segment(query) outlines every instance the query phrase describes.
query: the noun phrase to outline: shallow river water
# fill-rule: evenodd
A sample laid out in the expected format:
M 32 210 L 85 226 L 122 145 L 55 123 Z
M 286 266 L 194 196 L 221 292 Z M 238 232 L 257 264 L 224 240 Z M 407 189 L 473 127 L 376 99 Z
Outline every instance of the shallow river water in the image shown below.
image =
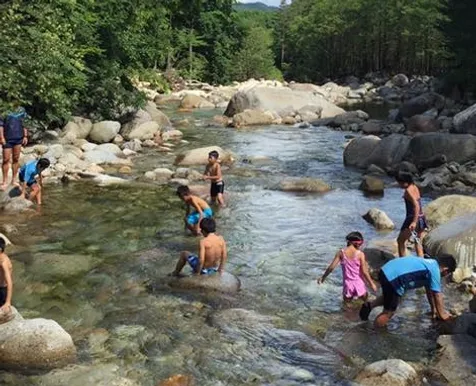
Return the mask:
M 0 220 L 17 226 L 19 233 L 13 240 L 16 245 L 10 254 L 14 260 L 15 280 L 14 304 L 25 317 L 44 317 L 56 320 L 73 336 L 79 352 L 79 364 L 90 367 L 91 374 L 113 372 L 144 385 L 152 385 L 174 374 L 186 374 L 194 377 L 199 385 L 305 385 L 346 384 L 358 366 L 376 360 L 390 358 L 419 361 L 429 357 L 434 341 L 424 294 L 418 292 L 408 297 L 387 332 L 374 332 L 369 323 L 358 322 L 357 311 L 342 311 L 340 267 L 320 288 L 315 282 L 339 248 L 343 247 L 346 234 L 354 230 L 362 230 L 367 240 L 395 238 L 396 232 L 379 234 L 360 217 L 372 206 L 385 210 L 398 226 L 403 221 L 404 209 L 401 189 L 390 187 L 382 198 L 367 198 L 358 189 L 360 173 L 343 167 L 342 156 L 346 133 L 321 128 L 267 127 L 244 131 L 209 127 L 202 123 L 212 112 L 187 117 L 195 123 L 184 131 L 189 144 L 180 145 L 183 149 L 216 144 L 234 152 L 237 163 L 225 172 L 229 206 L 217 213 L 218 229 L 228 242 L 229 258 L 227 270 L 240 277 L 243 289 L 235 297 L 175 291 L 160 284 L 173 268 L 180 250 L 195 248 L 197 240 L 183 232 L 183 208 L 171 188 L 136 181 L 125 187 L 99 187 L 83 183 L 46 187 L 42 212 Z M 326 195 L 284 193 L 270 188 L 281 179 L 295 176 L 322 178 L 334 189 Z M 50 374 L 26 376 L 0 372 L 0 384 L 84 385 L 85 378 L 72 371 L 63 371 L 61 383 Z M 169 166 L 173 157 L 152 150 L 135 160 L 134 178 L 157 167 Z M 245 309 L 247 313 L 232 312 L 216 314 L 231 309 Z M 97 376 L 89 384 L 99 384 Z

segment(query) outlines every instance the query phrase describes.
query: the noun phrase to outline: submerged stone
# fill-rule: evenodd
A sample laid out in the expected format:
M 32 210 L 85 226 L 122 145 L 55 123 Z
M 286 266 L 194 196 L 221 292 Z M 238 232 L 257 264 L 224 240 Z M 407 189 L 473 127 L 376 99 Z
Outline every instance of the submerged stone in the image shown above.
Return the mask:
M 241 287 L 241 282 L 236 276 L 228 272 L 224 272 L 223 275 L 215 274 L 211 275 L 191 276 L 171 278 L 168 284 L 170 287 L 184 289 L 198 289 L 206 291 L 215 291 L 227 293 L 235 293 L 239 291 Z

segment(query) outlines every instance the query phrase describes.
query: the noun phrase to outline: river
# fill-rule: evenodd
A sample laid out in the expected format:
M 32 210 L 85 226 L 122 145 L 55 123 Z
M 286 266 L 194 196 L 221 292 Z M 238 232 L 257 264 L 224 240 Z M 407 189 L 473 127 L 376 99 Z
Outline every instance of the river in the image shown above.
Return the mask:
M 136 182 L 124 187 L 101 187 L 80 183 L 46 187 L 42 213 L 0 219 L 17 226 L 19 230 L 11 256 L 14 260 L 15 282 L 14 304 L 25 317 L 44 317 L 56 320 L 73 336 L 79 352 L 79 363 L 90 366 L 117 365 L 121 375 L 144 385 L 152 385 L 174 374 L 190 374 L 202 385 L 304 385 L 345 384 L 358 364 L 389 358 L 417 361 L 425 360 L 435 346 L 424 293 L 418 291 L 408 296 L 386 332 L 374 332 L 368 323 L 361 323 L 354 312 L 342 312 L 340 268 L 319 288 L 315 281 L 345 241 L 345 234 L 359 229 L 367 240 L 396 238 L 396 232 L 379 234 L 360 217 L 371 207 L 383 208 L 399 227 L 404 217 L 402 191 L 394 185 L 387 189 L 383 198 L 368 198 L 359 191 L 360 173 L 343 167 L 342 156 L 346 133 L 321 128 L 267 127 L 244 130 L 210 127 L 204 123 L 216 112 L 204 112 L 186 116 L 194 123 L 184 130 L 185 148 L 218 145 L 233 152 L 239 161 L 225 172 L 229 205 L 217 214 L 218 229 L 228 242 L 229 256 L 228 270 L 241 278 L 242 290 L 236 297 L 179 292 L 163 287 L 151 291 L 149 282 L 159 283 L 171 271 L 181 249 L 194 249 L 198 240 L 183 233 L 183 208 L 171 188 Z M 334 189 L 326 195 L 284 193 L 269 188 L 282 179 L 295 176 L 322 178 Z M 271 324 L 239 324 L 219 328 L 209 320 L 215 312 L 236 308 L 275 318 Z M 149 150 L 135 160 L 132 179 L 155 167 L 170 166 L 172 156 Z M 24 376 L 0 372 L 0 381 L 10 385 L 51 384 L 47 375 Z M 44 255 L 53 255 L 62 262 L 52 269 L 34 262 Z M 65 371 L 65 384 L 75 384 Z

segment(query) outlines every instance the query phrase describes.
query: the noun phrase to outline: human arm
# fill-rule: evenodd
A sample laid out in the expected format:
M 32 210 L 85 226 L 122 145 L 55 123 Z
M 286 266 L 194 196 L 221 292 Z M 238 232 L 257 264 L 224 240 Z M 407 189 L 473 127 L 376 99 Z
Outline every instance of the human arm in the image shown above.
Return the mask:
M 318 284 L 322 284 L 324 282 L 328 275 L 332 273 L 335 268 L 336 268 L 340 261 L 341 251 L 337 252 L 333 260 L 326 270 L 322 276 L 323 277 L 318 278 L 317 281 Z
M 223 239 L 222 246 L 222 253 L 220 262 L 218 270 L 218 272 L 221 274 L 219 275 L 223 274 L 225 265 L 227 261 L 227 246 L 225 241 Z
M 6 140 L 4 136 L 4 131 L 3 122 L 0 118 L 0 145 L 4 145 L 6 142 Z
M 441 292 L 437 292 L 431 291 L 431 293 L 434 305 L 436 312 L 435 316 L 436 316 L 442 321 L 447 321 L 451 319 L 451 314 L 446 311 L 444 305 L 443 296 Z
M 6 312 L 10 311 L 11 301 L 12 298 L 13 284 L 11 273 L 11 268 L 8 262 L 5 258 L 2 263 L 2 268 L 4 272 L 4 275 L 5 281 L 7 285 L 7 294 L 5 304 L 0 309 Z
M 205 261 L 205 255 L 206 251 L 205 244 L 205 240 L 201 240 L 199 246 L 199 264 L 198 268 L 196 272 L 194 272 L 194 275 L 200 275 L 202 271 Z
M 28 132 L 26 128 L 23 128 L 23 136 L 22 145 L 25 146 L 28 144 Z
M 373 292 L 377 292 L 377 287 L 369 272 L 368 265 L 366 258 L 364 252 L 360 253 L 361 265 L 361 272 L 364 278 L 367 283 L 371 288 Z

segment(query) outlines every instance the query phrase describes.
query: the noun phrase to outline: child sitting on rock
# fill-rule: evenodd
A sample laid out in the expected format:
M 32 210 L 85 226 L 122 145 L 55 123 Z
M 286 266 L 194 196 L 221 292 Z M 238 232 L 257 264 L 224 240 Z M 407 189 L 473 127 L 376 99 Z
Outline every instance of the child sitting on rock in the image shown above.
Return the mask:
M 11 302 L 12 298 L 13 287 L 12 274 L 12 264 L 9 258 L 5 252 L 6 242 L 4 238 L 0 236 L 0 312 L 6 313 L 10 313 Z
M 347 247 L 338 251 L 333 260 L 321 278 L 317 280 L 318 284 L 322 284 L 330 273 L 332 273 L 340 262 L 343 274 L 343 294 L 344 302 L 348 302 L 356 298 L 366 300 L 368 296 L 366 283 L 376 292 L 377 288 L 369 273 L 368 267 L 365 255 L 360 249 L 364 241 L 362 234 L 359 232 L 353 232 L 346 236 Z
M 199 225 L 202 219 L 207 219 L 212 217 L 213 213 L 207 202 L 198 196 L 192 195 L 190 190 L 188 186 L 180 186 L 177 190 L 177 194 L 187 205 L 185 220 L 186 227 L 196 235 L 200 235 L 200 227 Z M 191 206 L 194 209 L 192 213 L 190 213 Z
M 32 202 L 36 197 L 37 204 L 40 205 L 42 204 L 42 196 L 41 192 L 43 184 L 42 177 L 41 173 L 45 170 L 50 166 L 50 161 L 45 158 L 41 158 L 41 159 L 29 162 L 21 167 L 19 174 L 19 178 L 21 185 L 21 198 L 26 199 L 27 187 L 31 188 L 31 193 L 29 194 L 29 198 Z
M 194 275 L 205 275 L 212 274 L 217 272 L 222 274 L 227 260 L 227 249 L 225 241 L 222 237 L 215 234 L 216 228 L 215 220 L 210 218 L 201 219 L 200 225 L 204 238 L 200 240 L 199 247 L 199 255 L 186 251 L 182 252 L 172 276 L 179 276 L 181 272 L 187 263 L 190 265 L 193 271 Z

